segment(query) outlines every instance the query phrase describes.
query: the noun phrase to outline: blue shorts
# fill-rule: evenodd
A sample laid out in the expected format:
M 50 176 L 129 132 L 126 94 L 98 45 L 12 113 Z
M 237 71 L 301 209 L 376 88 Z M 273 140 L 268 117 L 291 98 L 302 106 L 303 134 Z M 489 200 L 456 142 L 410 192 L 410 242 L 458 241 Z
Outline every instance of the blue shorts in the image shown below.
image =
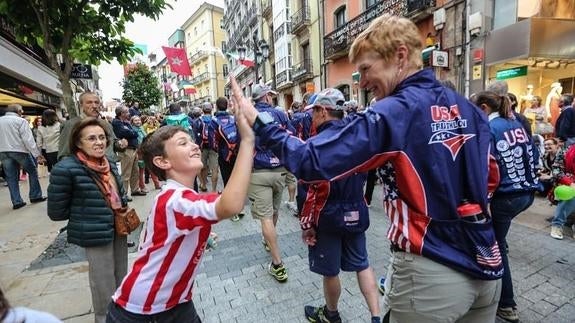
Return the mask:
M 365 232 L 350 234 L 336 234 L 329 232 L 323 232 L 320 230 L 316 230 L 316 237 L 317 241 L 315 245 L 308 247 L 309 253 L 308 255 L 310 271 L 327 277 L 337 276 L 341 270 L 351 272 L 359 272 L 369 267 Z

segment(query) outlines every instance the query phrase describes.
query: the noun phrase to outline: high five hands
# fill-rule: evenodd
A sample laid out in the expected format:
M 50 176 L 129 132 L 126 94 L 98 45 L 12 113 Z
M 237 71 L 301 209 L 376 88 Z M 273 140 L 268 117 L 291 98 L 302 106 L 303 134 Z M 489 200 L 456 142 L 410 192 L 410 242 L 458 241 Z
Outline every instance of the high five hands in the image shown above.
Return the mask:
M 236 121 L 238 128 L 243 141 L 244 136 L 244 132 L 250 132 L 253 137 L 252 127 L 254 123 L 258 113 L 253 104 L 245 97 L 234 76 L 230 74 L 230 80 L 232 92 L 232 100 L 233 104 L 232 111 L 236 117 Z

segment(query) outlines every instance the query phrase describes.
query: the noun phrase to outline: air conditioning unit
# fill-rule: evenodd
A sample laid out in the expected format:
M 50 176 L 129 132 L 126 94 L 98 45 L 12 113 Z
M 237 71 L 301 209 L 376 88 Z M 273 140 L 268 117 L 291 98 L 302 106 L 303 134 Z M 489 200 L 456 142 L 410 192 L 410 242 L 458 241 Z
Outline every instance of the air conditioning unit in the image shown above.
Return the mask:
M 470 35 L 473 36 L 479 35 L 483 29 L 483 22 L 484 24 L 483 15 L 481 12 L 477 12 L 470 15 L 469 14 L 468 21 L 468 26 Z

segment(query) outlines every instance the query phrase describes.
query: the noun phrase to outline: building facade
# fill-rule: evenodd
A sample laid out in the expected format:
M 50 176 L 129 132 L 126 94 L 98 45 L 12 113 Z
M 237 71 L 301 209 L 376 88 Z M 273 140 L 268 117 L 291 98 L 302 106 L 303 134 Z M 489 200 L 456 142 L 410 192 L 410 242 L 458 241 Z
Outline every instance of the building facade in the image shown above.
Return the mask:
M 224 59 L 220 53 L 222 46 L 225 41 L 225 32 L 222 28 L 222 22 L 224 15 L 224 9 L 220 7 L 204 2 L 187 20 L 181 27 L 185 35 L 185 46 L 193 76 L 189 80 L 195 88 L 196 93 L 187 95 L 192 105 L 198 105 L 203 102 L 214 102 L 219 97 L 224 95 L 224 86 L 226 82 L 228 67 Z

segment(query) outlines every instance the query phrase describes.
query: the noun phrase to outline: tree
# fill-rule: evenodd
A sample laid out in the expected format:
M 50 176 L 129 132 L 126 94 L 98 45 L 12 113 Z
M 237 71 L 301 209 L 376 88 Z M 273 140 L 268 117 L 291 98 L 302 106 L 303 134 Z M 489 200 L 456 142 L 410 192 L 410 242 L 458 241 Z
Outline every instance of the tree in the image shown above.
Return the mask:
M 128 102 L 138 102 L 141 110 L 145 111 L 153 105 L 158 105 L 162 97 L 162 91 L 158 88 L 159 80 L 149 68 L 145 64 L 137 63 L 134 68 L 131 69 L 123 80 L 123 101 Z
M 152 19 L 157 19 L 164 9 L 172 7 L 164 0 L 4 0 L 0 0 L 0 13 L 15 25 L 17 38 L 27 44 L 37 44 L 43 48 L 49 62 L 61 83 L 64 103 L 69 113 L 72 117 L 77 115 L 70 79 L 70 74 L 74 61 L 97 65 L 102 61 L 109 62 L 115 59 L 122 64 L 141 50 L 135 48 L 133 42 L 123 36 L 126 23 L 133 22 L 135 15 L 142 15 Z M 62 64 L 58 62 L 60 55 Z

